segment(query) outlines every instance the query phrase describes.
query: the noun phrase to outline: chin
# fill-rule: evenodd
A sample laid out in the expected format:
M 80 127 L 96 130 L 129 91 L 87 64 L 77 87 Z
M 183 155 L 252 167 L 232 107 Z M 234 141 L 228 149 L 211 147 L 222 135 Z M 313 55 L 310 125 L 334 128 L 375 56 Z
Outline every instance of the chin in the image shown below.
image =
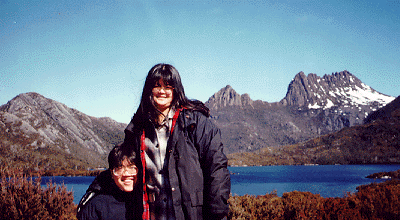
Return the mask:
M 170 106 L 170 104 L 168 103 L 157 103 L 157 107 L 163 109 L 171 107 Z
M 128 192 L 132 192 L 133 190 L 133 186 L 131 187 L 127 187 L 123 189 L 123 191 Z
M 122 191 L 129 192 L 133 191 L 134 187 L 132 183 L 132 185 L 121 184 L 119 187 Z
M 122 191 L 129 192 L 133 191 L 136 181 L 126 181 L 128 182 L 122 181 L 118 181 L 117 186 L 118 184 L 118 186 Z

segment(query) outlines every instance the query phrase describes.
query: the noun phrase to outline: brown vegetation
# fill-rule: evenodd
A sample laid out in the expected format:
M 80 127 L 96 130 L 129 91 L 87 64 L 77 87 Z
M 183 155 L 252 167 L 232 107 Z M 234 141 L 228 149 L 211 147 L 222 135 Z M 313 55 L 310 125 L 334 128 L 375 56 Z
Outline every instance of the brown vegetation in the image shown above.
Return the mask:
M 361 186 L 356 189 L 359 191 L 353 194 L 349 194 L 343 198 L 324 198 L 319 195 L 316 195 L 309 192 L 301 192 L 295 191 L 283 194 L 282 197 L 278 197 L 275 192 L 261 196 L 254 196 L 250 195 L 240 196 L 231 196 L 229 200 L 230 208 L 228 219 L 275 219 L 279 220 L 288 219 L 324 219 L 328 220 L 333 219 L 350 219 L 354 220 L 369 219 L 400 219 L 400 180 L 392 180 L 379 184 L 372 184 Z
M 242 196 L 232 196 L 229 198 L 230 208 L 228 219 L 292 219 L 350 219 L 354 220 L 363 219 L 400 219 L 400 180 L 391 180 L 377 184 L 375 183 L 358 187 L 356 193 L 348 193 L 344 198 L 324 198 L 319 195 L 308 192 L 300 192 L 296 191 L 285 193 L 280 197 L 274 192 L 261 196 L 246 195 Z M 12 172 L 6 169 L 1 169 L 0 196 L 0 219 L 76 219 L 76 206 L 73 202 L 73 197 L 72 192 L 67 191 L 64 185 L 59 186 L 49 182 L 45 188 L 41 187 L 40 180 L 40 176 L 34 179 L 14 170 Z
M 34 179 L 22 174 L 22 172 L 16 173 L 11 173 L 6 170 L 2 170 L 0 185 L 1 190 L 0 193 L 0 219 L 61 219 L 75 219 L 76 211 L 76 207 L 73 202 L 73 196 L 72 192 L 69 192 L 64 185 L 59 186 L 50 182 L 45 188 L 42 188 L 41 183 L 41 178 L 39 177 Z

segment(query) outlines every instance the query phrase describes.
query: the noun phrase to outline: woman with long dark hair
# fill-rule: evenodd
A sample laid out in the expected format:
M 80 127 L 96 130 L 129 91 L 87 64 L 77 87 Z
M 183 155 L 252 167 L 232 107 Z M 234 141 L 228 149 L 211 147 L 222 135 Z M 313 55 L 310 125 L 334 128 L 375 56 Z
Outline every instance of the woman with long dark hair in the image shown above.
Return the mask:
M 143 90 L 140 104 L 138 109 L 133 119 L 137 120 L 148 119 L 148 115 L 153 122 L 158 123 L 158 117 L 161 116 L 163 117 L 165 113 L 161 111 L 157 103 L 157 96 L 153 95 L 153 90 L 157 90 L 157 88 L 160 88 L 160 83 L 165 83 L 166 87 L 164 89 L 165 95 L 171 94 L 172 100 L 169 106 L 167 106 L 167 109 L 176 109 L 183 106 L 186 108 L 202 112 L 205 116 L 209 117 L 209 110 L 202 102 L 194 100 L 190 100 L 186 97 L 179 73 L 172 65 L 166 64 L 158 64 L 153 66 L 148 73 Z
M 125 137 L 124 144 L 141 156 L 141 162 L 138 166 L 140 170 L 138 183 L 143 194 L 143 198 L 137 204 L 143 205 L 143 219 L 222 219 L 227 216 L 229 209 L 227 201 L 230 193 L 230 176 L 227 167 L 227 159 L 223 152 L 223 146 L 220 131 L 209 118 L 209 110 L 202 102 L 190 100 L 186 97 L 179 73 L 171 64 L 157 64 L 149 70 L 143 90 L 140 104 L 130 123 L 125 130 Z

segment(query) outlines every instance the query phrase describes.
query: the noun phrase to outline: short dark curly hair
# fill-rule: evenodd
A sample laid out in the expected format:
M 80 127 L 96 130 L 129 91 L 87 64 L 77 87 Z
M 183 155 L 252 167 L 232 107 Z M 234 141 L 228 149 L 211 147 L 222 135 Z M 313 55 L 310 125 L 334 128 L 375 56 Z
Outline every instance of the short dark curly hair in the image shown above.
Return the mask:
M 115 145 L 113 149 L 110 152 L 108 156 L 109 169 L 111 170 L 122 166 L 122 162 L 126 159 L 131 163 L 133 164 L 137 164 L 138 163 L 136 155 L 136 153 L 131 149 L 122 143 L 118 143 L 120 144 Z

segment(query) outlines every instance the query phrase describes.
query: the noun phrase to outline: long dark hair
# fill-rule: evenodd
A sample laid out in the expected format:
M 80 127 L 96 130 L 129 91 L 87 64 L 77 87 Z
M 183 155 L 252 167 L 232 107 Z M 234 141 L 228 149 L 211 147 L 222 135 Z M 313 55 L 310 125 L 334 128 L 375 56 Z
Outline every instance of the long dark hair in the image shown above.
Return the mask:
M 169 86 L 173 87 L 173 100 L 171 104 L 171 108 L 177 109 L 183 107 L 189 109 L 196 110 L 201 112 L 208 117 L 209 115 L 209 109 L 201 101 L 195 100 L 190 100 L 186 97 L 179 73 L 176 68 L 169 64 L 160 63 L 152 67 L 149 71 L 144 85 L 140 104 L 135 115 L 134 115 L 133 119 L 139 120 L 143 120 L 148 117 L 153 121 L 157 121 L 159 114 L 162 114 L 157 108 L 153 98 L 152 90 L 156 84 L 160 79 L 164 81 Z

